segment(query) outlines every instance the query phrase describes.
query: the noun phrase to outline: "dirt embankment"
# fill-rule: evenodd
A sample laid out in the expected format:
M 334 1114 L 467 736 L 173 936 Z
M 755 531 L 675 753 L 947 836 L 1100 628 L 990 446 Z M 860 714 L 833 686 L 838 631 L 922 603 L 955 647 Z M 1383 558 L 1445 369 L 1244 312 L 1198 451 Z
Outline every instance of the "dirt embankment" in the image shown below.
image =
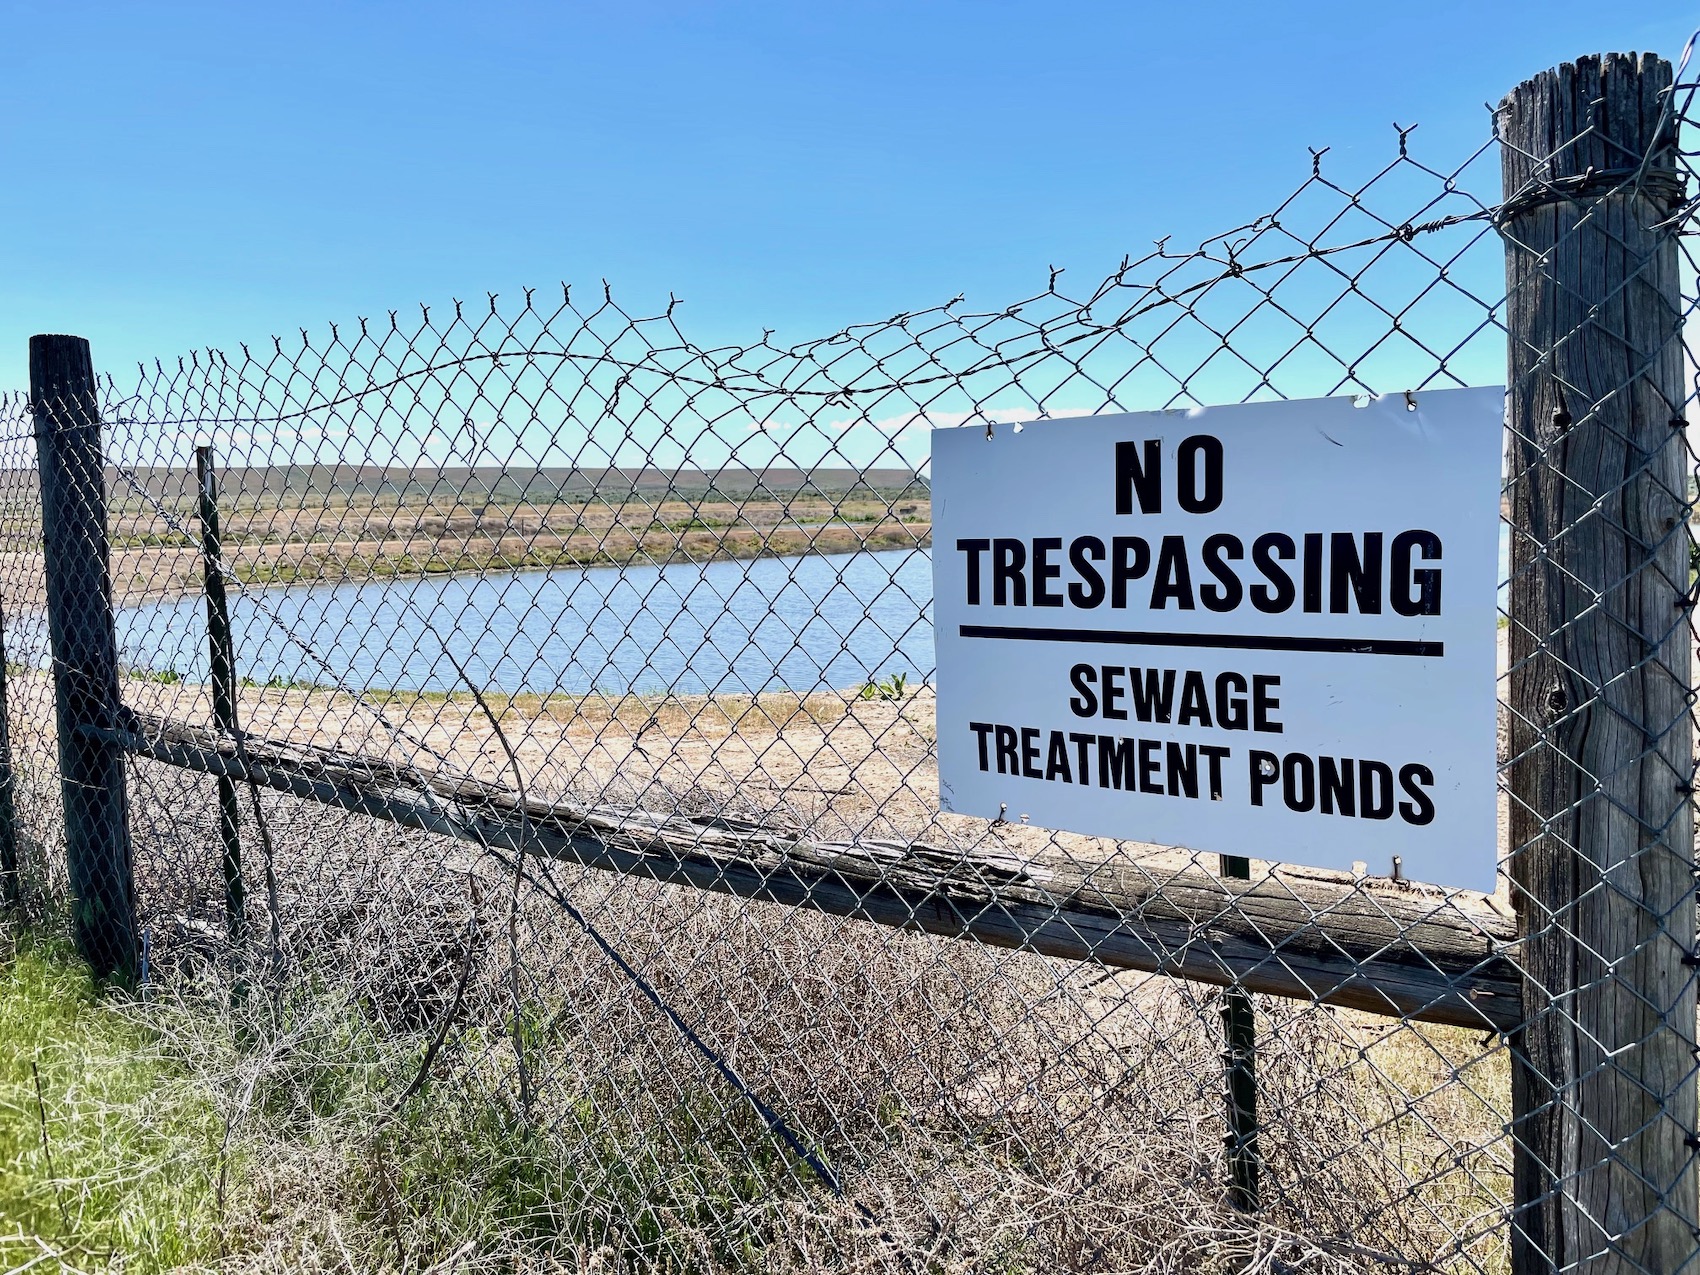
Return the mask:
M 622 807 L 713 812 L 764 820 L 828 841 L 882 838 L 973 848 L 971 853 L 1007 856 L 1033 865 L 1132 863 L 1158 876 L 1195 867 L 1215 874 L 1218 856 L 1174 847 L 1101 838 L 1029 826 L 1017 810 L 997 823 L 939 811 L 936 696 L 930 685 L 895 690 L 887 683 L 841 692 L 734 695 L 486 694 L 483 706 L 471 692 L 403 692 L 383 690 L 245 686 L 237 697 L 241 726 L 255 736 L 365 756 L 447 777 L 473 778 L 512 789 L 515 762 L 527 796 Z M 124 700 L 139 711 L 201 724 L 212 721 L 211 693 L 199 683 L 156 683 L 140 677 L 127 680 Z M 1386 866 L 1375 862 L 1357 888 L 1429 892 L 1430 888 L 1379 880 Z M 1282 876 L 1350 884 L 1352 874 L 1282 865 Z
M 927 498 L 890 498 L 700 501 L 678 500 L 453 506 L 301 501 L 232 509 L 222 516 L 222 554 L 230 570 L 242 584 L 266 585 L 633 564 L 645 565 L 927 547 L 931 542 L 931 508 Z M 110 559 L 116 597 L 120 604 L 201 591 L 204 583 L 198 520 L 190 509 L 136 508 L 133 499 L 114 509 L 110 522 Z M 0 553 L 0 587 L 9 606 L 28 609 L 44 605 L 45 589 L 38 527 L 9 528 L 4 540 L 13 551 Z

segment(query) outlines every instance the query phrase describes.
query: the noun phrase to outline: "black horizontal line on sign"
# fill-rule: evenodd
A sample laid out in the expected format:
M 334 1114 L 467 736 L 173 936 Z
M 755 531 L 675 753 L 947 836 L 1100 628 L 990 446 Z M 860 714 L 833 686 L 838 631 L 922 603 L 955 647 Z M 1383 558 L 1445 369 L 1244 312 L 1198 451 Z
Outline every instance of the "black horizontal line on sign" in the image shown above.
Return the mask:
M 1016 641 L 1092 643 L 1163 647 L 1285 651 L 1427 657 L 1441 657 L 1444 653 L 1443 641 L 1232 634 L 1189 633 L 980 625 L 960 625 L 960 637 Z

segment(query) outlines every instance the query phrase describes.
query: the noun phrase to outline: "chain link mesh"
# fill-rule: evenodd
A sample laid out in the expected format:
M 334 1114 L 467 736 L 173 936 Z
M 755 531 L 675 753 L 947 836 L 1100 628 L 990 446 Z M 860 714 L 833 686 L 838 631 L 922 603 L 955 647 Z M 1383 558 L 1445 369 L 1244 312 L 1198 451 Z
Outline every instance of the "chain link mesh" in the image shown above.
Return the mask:
M 1326 153 L 1272 214 L 1185 252 L 1164 241 L 1077 295 L 1056 271 L 1037 295 L 993 312 L 953 302 L 801 343 L 695 344 L 677 302 L 638 316 L 602 288 L 543 290 L 344 324 L 229 352 L 203 351 L 100 383 L 118 678 L 144 979 L 199 990 L 261 1049 L 328 1034 L 383 1074 L 396 1129 L 473 1127 L 543 1166 L 511 1201 L 527 1245 L 561 1258 L 696 1269 L 1510 1270 L 1516 1144 L 1625 1058 L 1597 1050 L 1542 1103 L 1513 1111 L 1527 1040 L 1547 1023 L 1598 1046 L 1601 1025 L 1577 1009 L 1604 982 L 1652 1034 L 1695 1009 L 1692 984 L 1634 991 L 1625 970 L 1659 943 L 1693 951 L 1691 610 L 1672 604 L 1656 628 L 1625 632 L 1611 601 L 1624 591 L 1690 600 L 1694 458 L 1680 423 L 1696 377 L 1681 331 L 1696 297 L 1687 152 L 1656 179 L 1597 135 L 1565 156 L 1529 155 L 1527 187 L 1500 203 L 1498 138 L 1456 163 L 1436 163 L 1403 128 L 1384 167 L 1350 178 Z M 1559 343 L 1613 349 L 1613 375 L 1562 373 L 1566 429 L 1581 428 L 1660 377 L 1686 388 L 1650 409 L 1683 448 L 1641 446 L 1613 489 L 1570 489 L 1553 524 L 1511 513 L 1535 471 L 1563 489 L 1551 414 L 1511 424 L 1501 654 L 1501 890 L 1489 897 L 1392 880 L 1384 863 L 1347 876 L 1254 861 L 1249 885 L 1224 882 L 1214 855 L 939 814 L 934 731 L 927 431 L 1112 411 L 1496 383 L 1505 375 L 1508 312 L 1551 303 L 1554 255 L 1601 232 L 1632 254 L 1623 297 L 1680 269 L 1681 313 L 1660 333 L 1626 332 L 1621 311 L 1578 313 Z M 67 891 L 32 408 L 0 396 L 5 671 L 21 894 L 44 913 Z M 1594 809 L 1635 810 L 1653 758 L 1678 796 L 1598 883 L 1518 936 L 1517 922 Z M 1588 1178 L 1623 1157 L 1623 1138 L 1679 1121 L 1683 1074 L 1645 1078 L 1641 1121 L 1549 1165 L 1550 1197 L 1572 1201 L 1608 1248 L 1616 1219 L 1588 1214 Z M 1535 809 L 1519 776 L 1566 722 L 1597 730 L 1607 718 L 1636 736 L 1608 770 L 1567 769 L 1567 800 Z M 1256 1142 L 1234 1144 L 1224 1106 L 1238 1062 L 1224 1049 L 1225 986 L 1254 989 Z M 1531 1024 L 1490 1005 L 1492 988 L 1550 979 L 1541 934 L 1592 938 L 1637 934 L 1562 977 Z M 1574 661 L 1577 624 L 1642 644 L 1662 689 Z M 1695 1212 L 1689 1175 L 1641 1185 L 1688 1224 Z M 1566 548 L 1593 536 L 1620 570 L 1589 578 Z M 1535 721 L 1526 712 L 1558 660 L 1569 698 Z M 1655 906 L 1648 865 L 1663 854 L 1682 881 Z M 1688 126 L 1689 85 L 1665 97 L 1670 135 Z M 1228 1189 L 1248 1155 L 1256 1160 L 1256 1199 Z M 1558 219 L 1557 248 L 1526 238 L 1540 218 Z M 499 1190 L 468 1161 L 467 1192 Z M 1545 385 L 1558 354 L 1528 360 Z

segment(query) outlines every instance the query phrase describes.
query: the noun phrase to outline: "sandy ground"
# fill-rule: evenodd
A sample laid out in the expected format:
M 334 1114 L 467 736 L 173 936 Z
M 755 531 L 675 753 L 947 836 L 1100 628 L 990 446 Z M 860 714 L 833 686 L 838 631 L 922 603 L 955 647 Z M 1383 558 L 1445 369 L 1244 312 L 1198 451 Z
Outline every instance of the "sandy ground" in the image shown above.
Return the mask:
M 1112 1204 L 1131 1201 L 1125 1216 L 1198 1215 L 1220 1197 L 1220 1009 L 1214 990 L 1172 979 L 994 950 L 590 870 L 574 877 L 575 897 L 720 1052 L 748 1066 L 860 1181 L 895 1234 L 929 1236 L 930 1217 L 965 1209 L 965 1230 L 1027 1207 L 1017 1186 L 1053 1215 L 1062 1199 L 1102 1238 Z M 1191 866 L 1216 872 L 1216 855 L 939 814 L 934 689 L 743 696 L 486 695 L 243 686 L 236 697 L 241 726 L 250 733 L 513 786 L 537 796 L 771 819 L 824 840 L 893 836 L 1084 865 L 1132 861 L 1156 877 Z M 1489 1038 L 1260 997 L 1259 1073 L 1272 1186 L 1298 1215 L 1419 1260 L 1456 1241 L 1502 1194 L 1504 1051 Z M 407 1022 L 434 1023 L 450 1004 L 457 936 L 482 931 L 466 921 L 468 882 L 483 872 L 495 936 L 505 885 L 473 848 L 267 792 L 289 949 L 344 970 L 362 999 Z M 517 964 L 568 1029 L 551 1046 L 543 1098 L 568 1132 L 585 1094 L 616 1077 L 646 1122 L 670 1103 L 703 1102 L 716 1081 L 553 909 L 532 900 Z M 159 953 L 213 949 L 221 932 L 217 816 L 209 779 L 153 763 L 137 763 L 131 789 L 140 886 Z M 121 691 L 132 709 L 210 726 L 214 707 L 206 685 L 130 676 Z M 39 761 L 51 747 L 51 684 L 41 672 L 13 671 L 14 749 Z M 194 551 L 153 546 L 119 552 L 115 571 L 135 561 L 151 591 L 200 588 Z M 496 1030 L 466 1054 L 497 1089 L 507 1084 L 511 1058 Z M 478 965 L 492 1023 L 502 1023 L 501 947 L 493 943 Z M 1031 1186 L 985 1149 L 1012 1139 L 1032 1162 Z M 246 843 L 252 916 L 261 917 L 266 888 L 251 832 Z M 911 1115 L 900 1138 L 863 1118 L 900 1100 Z M 34 570 L 15 559 L 0 566 L 9 605 L 14 580 Z M 1416 1146 L 1440 1170 L 1409 1171 Z M 1102 1153 L 1104 1165 L 1075 1162 L 1080 1146 Z M 1349 874 L 1281 870 L 1348 884 Z M 1150 1179 L 1139 1190 L 1106 1173 Z M 927 1115 L 945 1130 L 924 1142 Z M 968 1180 L 981 1203 L 960 1205 Z
M 843 694 L 732 696 L 486 696 L 483 706 L 471 693 L 369 693 L 254 687 L 241 689 L 238 710 L 243 729 L 260 736 L 375 756 L 425 771 L 514 786 L 510 747 L 530 796 L 770 819 L 824 841 L 870 837 L 925 841 L 1042 864 L 1134 863 L 1157 878 L 1189 867 L 1218 871 L 1217 855 L 1134 841 L 1117 841 L 1027 826 L 1020 819 L 999 823 L 939 812 L 934 691 L 923 685 L 893 699 Z M 125 686 L 126 702 L 139 710 L 202 724 L 212 722 L 211 696 L 204 686 L 131 679 Z M 1287 865 L 1282 875 L 1349 884 L 1353 874 Z M 1277 868 L 1254 855 L 1254 876 Z M 1389 870 L 1376 864 L 1364 885 Z M 1503 885 L 1498 909 L 1509 914 Z M 1500 847 L 1506 832 L 1502 799 Z
M 881 836 L 987 846 L 1035 858 L 1059 856 L 1082 864 L 1129 857 L 1163 870 L 1193 864 L 1216 870 L 1216 855 L 1025 828 L 1016 810 L 1005 825 L 939 814 L 933 691 L 913 686 L 899 699 L 863 698 L 850 686 L 835 694 L 738 696 L 525 695 L 491 703 L 531 792 L 584 800 L 661 806 L 687 797 L 698 808 L 734 807 L 743 815 L 778 818 L 823 839 Z M 599 562 L 659 562 L 928 544 L 931 510 L 925 497 L 795 496 L 786 500 L 637 500 L 542 504 L 383 500 L 293 492 L 289 498 L 235 502 L 223 515 L 229 568 L 242 581 L 364 580 L 444 571 Z M 432 771 L 460 772 L 511 785 L 506 751 L 477 699 L 470 693 L 411 695 L 357 687 L 348 693 L 302 688 L 245 688 L 239 705 L 243 728 L 261 735 L 366 753 Z M 173 506 L 169 516 L 137 494 L 120 491 L 113 497 L 111 570 L 118 604 L 203 591 L 201 554 L 182 532 L 199 528 L 191 509 Z M 124 695 L 135 707 L 201 724 L 212 723 L 206 687 L 127 678 Z M 45 594 L 40 553 L 0 553 L 0 595 L 10 615 L 41 608 Z M 1366 849 L 1363 870 L 1371 876 L 1392 873 L 1392 865 Z M 1505 673 L 1507 642 L 1500 631 L 1500 672 Z M 1498 843 L 1508 838 L 1502 798 Z
M 931 542 L 931 524 L 923 521 L 891 519 L 868 523 L 650 532 L 621 528 L 567 535 L 479 535 L 456 541 L 410 535 L 382 538 L 228 545 L 223 557 L 234 579 L 245 584 L 274 585 L 327 580 L 337 582 L 415 576 L 640 563 L 648 565 L 792 555 L 927 547 Z M 115 546 L 110 555 L 115 601 L 121 606 L 203 591 L 205 566 L 199 549 L 177 545 Z M 0 553 L 0 574 L 6 606 L 16 609 L 37 609 L 45 606 L 45 578 L 40 552 Z

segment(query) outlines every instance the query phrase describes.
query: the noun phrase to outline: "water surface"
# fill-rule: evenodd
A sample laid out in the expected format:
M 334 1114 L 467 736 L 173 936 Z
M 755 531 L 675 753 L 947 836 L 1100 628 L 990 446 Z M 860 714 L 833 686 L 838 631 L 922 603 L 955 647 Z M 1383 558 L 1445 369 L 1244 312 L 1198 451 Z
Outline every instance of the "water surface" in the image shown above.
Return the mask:
M 478 576 L 443 576 L 230 591 L 238 675 L 261 683 L 272 680 L 415 690 L 452 690 L 462 686 L 454 660 L 481 686 L 508 691 L 738 693 L 843 689 L 901 672 L 913 682 L 932 677 L 931 572 L 929 552 L 918 549 L 688 564 L 574 569 Z M 115 615 L 121 659 L 128 667 L 206 679 L 206 602 L 199 595 L 122 608 Z

